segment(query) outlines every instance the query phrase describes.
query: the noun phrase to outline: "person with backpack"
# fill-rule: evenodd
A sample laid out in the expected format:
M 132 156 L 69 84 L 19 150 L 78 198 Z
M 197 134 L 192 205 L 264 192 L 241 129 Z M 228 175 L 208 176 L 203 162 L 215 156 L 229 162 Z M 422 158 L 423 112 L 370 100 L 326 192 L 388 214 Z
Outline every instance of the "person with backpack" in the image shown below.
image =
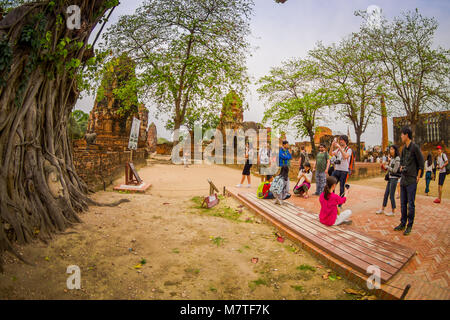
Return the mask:
M 290 196 L 288 186 L 288 173 L 289 171 L 287 166 L 283 166 L 282 168 L 281 166 L 280 174 L 275 177 L 274 180 L 271 185 L 269 191 L 272 192 L 272 193 L 275 198 L 275 204 L 283 205 L 283 200 L 287 200 Z
M 320 222 L 325 225 L 330 226 L 336 226 L 344 223 L 349 225 L 351 222 L 349 219 L 352 213 L 352 211 L 348 209 L 341 212 L 338 206 L 342 206 L 346 201 L 346 196 L 350 190 L 348 188 L 342 196 L 340 196 L 334 193 L 338 180 L 333 176 L 329 176 L 326 181 L 326 185 L 323 192 L 320 196 L 319 200 L 321 207 L 319 217 Z
M 447 155 L 442 151 L 442 147 L 438 145 L 437 150 L 438 150 L 437 163 L 437 169 L 439 170 L 438 189 L 438 198 L 434 199 L 434 203 L 441 203 L 442 195 L 442 190 L 446 175 L 450 173 L 450 169 L 449 162 Z
M 426 160 L 424 165 L 425 177 L 426 184 L 425 191 L 426 196 L 428 196 L 430 190 L 429 189 L 430 183 L 433 178 L 433 172 L 434 166 L 432 156 L 433 155 L 429 152 L 427 156 L 427 160 Z
M 301 146 L 301 150 L 299 156 L 299 172 L 304 169 L 304 165 L 306 162 L 310 162 L 307 160 L 309 160 L 304 146 Z
M 240 188 L 244 182 L 246 177 L 247 177 L 248 183 L 247 187 L 250 188 L 251 186 L 251 172 L 250 172 L 252 165 L 253 164 L 249 162 L 253 159 L 253 151 L 254 153 L 252 146 L 249 142 L 246 143 L 245 154 L 246 161 L 245 163 L 240 184 L 236 185 L 236 187 Z
M 349 141 L 347 135 L 341 135 L 339 138 L 339 143 L 335 138 L 331 147 L 336 149 L 331 153 L 337 158 L 334 162 L 334 170 L 332 175 L 335 177 L 340 185 L 340 195 L 342 196 L 345 191 L 345 185 L 350 171 L 354 161 L 352 149 L 347 146 Z
M 383 162 L 382 168 L 387 171 L 385 179 L 387 183 L 383 200 L 382 208 L 375 213 L 377 214 L 384 214 L 388 216 L 394 216 L 396 207 L 395 197 L 395 193 L 398 181 L 400 177 L 400 159 L 398 147 L 395 145 L 391 145 L 389 149 L 390 155 L 388 158 L 388 163 L 387 167 Z M 390 213 L 385 213 L 384 210 L 387 206 L 388 198 L 390 198 L 391 204 L 391 209 L 392 209 Z
M 312 181 L 312 173 L 311 166 L 309 162 L 304 163 L 304 169 L 300 170 L 299 174 L 298 175 L 298 180 L 293 190 L 293 193 L 300 196 L 303 196 L 305 199 L 309 197 L 308 194 L 308 190 L 310 189 Z
M 316 192 L 313 194 L 318 196 L 322 193 L 326 183 L 326 176 L 330 167 L 330 158 L 325 146 L 322 142 L 319 146 L 319 153 L 317 153 L 316 158 L 316 163 L 315 167 L 316 171 Z
M 274 199 L 273 193 L 270 191 L 270 187 L 273 179 L 271 175 L 267 175 L 266 177 L 265 175 L 265 181 L 261 182 L 257 190 L 257 198 L 262 199 Z
M 412 141 L 412 131 L 408 126 L 401 129 L 401 139 L 404 144 L 401 155 L 401 162 L 400 166 L 401 174 L 401 220 L 399 225 L 393 229 L 396 231 L 404 231 L 403 235 L 407 236 L 411 233 L 415 215 L 415 198 L 418 184 L 424 169 L 424 161 L 422 153 L 419 146 Z

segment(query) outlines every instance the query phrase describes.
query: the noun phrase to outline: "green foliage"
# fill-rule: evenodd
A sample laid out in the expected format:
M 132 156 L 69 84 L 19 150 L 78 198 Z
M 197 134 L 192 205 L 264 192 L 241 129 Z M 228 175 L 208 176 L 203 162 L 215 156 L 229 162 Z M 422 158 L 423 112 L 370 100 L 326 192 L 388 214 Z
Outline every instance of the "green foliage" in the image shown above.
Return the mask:
M 219 113 L 221 100 L 226 92 L 233 88 L 243 93 L 248 82 L 245 63 L 249 45 L 245 38 L 250 33 L 249 20 L 253 5 L 251 0 L 183 1 L 168 1 L 148 0 L 131 15 L 122 16 L 116 24 L 109 28 L 105 36 L 105 45 L 117 55 L 126 52 L 136 61 L 139 71 L 135 85 L 144 98 L 148 98 L 156 107 L 156 117 L 169 115 L 171 120 L 166 124 L 168 128 L 177 129 L 184 125 L 191 128 L 198 114 L 192 110 L 199 108 L 205 117 L 198 121 L 205 121 L 209 126 L 216 119 L 205 115 Z
M 83 138 L 86 132 L 89 116 L 88 114 L 80 110 L 74 110 L 71 114 L 69 118 L 68 125 L 68 132 L 71 139 L 79 139 Z
M 307 264 L 303 264 L 299 266 L 298 265 L 297 270 L 305 271 L 309 271 L 307 270 L 314 272 L 316 271 L 316 268 Z

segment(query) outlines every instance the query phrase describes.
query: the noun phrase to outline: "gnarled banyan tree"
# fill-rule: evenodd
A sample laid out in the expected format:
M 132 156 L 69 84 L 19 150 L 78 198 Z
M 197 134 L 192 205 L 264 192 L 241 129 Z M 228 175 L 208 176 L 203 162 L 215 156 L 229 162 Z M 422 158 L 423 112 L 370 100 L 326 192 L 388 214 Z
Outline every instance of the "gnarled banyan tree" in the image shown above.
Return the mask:
M 118 4 L 117 0 L 56 0 L 28 3 L 16 8 L 0 19 L 0 271 L 2 271 L 1 253 L 8 251 L 25 261 L 14 249 L 14 242 L 22 244 L 35 239 L 46 241 L 55 234 L 80 221 L 77 213 L 87 209 L 89 205 L 100 205 L 89 198 L 87 186 L 79 177 L 74 168 L 69 137 L 67 131 L 69 115 L 76 102 L 78 95 L 75 79 L 78 71 L 85 61 L 92 56 L 92 51 L 87 44 L 89 36 L 104 14 Z M 67 13 L 67 6 L 76 5 L 80 8 L 80 28 L 68 28 L 66 22 L 72 15 Z M 127 200 L 121 200 L 111 206 Z

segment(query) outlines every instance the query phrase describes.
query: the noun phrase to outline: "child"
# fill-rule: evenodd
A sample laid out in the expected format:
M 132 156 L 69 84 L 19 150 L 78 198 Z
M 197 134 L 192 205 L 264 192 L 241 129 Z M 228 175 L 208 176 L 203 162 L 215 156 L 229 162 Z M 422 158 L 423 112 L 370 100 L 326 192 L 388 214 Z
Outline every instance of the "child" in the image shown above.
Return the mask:
M 344 198 L 334 193 L 335 187 L 336 189 L 337 179 L 333 176 L 329 176 L 326 181 L 326 185 L 323 192 L 320 196 L 319 200 L 321 205 L 321 208 L 319 216 L 320 222 L 328 226 L 339 225 L 343 223 L 349 224 L 352 222 L 348 220 L 352 213 L 351 210 L 346 210 L 342 212 L 338 213 L 338 205 L 343 205 L 346 201 L 345 193 L 348 193 L 348 188 L 344 193 Z
M 304 163 L 304 168 L 299 171 L 297 184 L 294 188 L 294 194 L 296 194 L 300 196 L 303 196 L 305 199 L 309 197 L 308 194 L 308 190 L 309 190 L 311 186 L 312 176 L 311 166 L 309 162 Z

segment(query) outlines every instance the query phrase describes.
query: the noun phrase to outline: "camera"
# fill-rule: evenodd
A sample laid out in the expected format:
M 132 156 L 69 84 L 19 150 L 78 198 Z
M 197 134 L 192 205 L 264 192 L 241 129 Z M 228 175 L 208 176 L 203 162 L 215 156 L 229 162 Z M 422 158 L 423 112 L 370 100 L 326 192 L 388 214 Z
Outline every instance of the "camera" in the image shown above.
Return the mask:
M 334 164 L 338 164 L 337 165 L 341 164 L 341 160 L 337 159 L 334 161 Z

